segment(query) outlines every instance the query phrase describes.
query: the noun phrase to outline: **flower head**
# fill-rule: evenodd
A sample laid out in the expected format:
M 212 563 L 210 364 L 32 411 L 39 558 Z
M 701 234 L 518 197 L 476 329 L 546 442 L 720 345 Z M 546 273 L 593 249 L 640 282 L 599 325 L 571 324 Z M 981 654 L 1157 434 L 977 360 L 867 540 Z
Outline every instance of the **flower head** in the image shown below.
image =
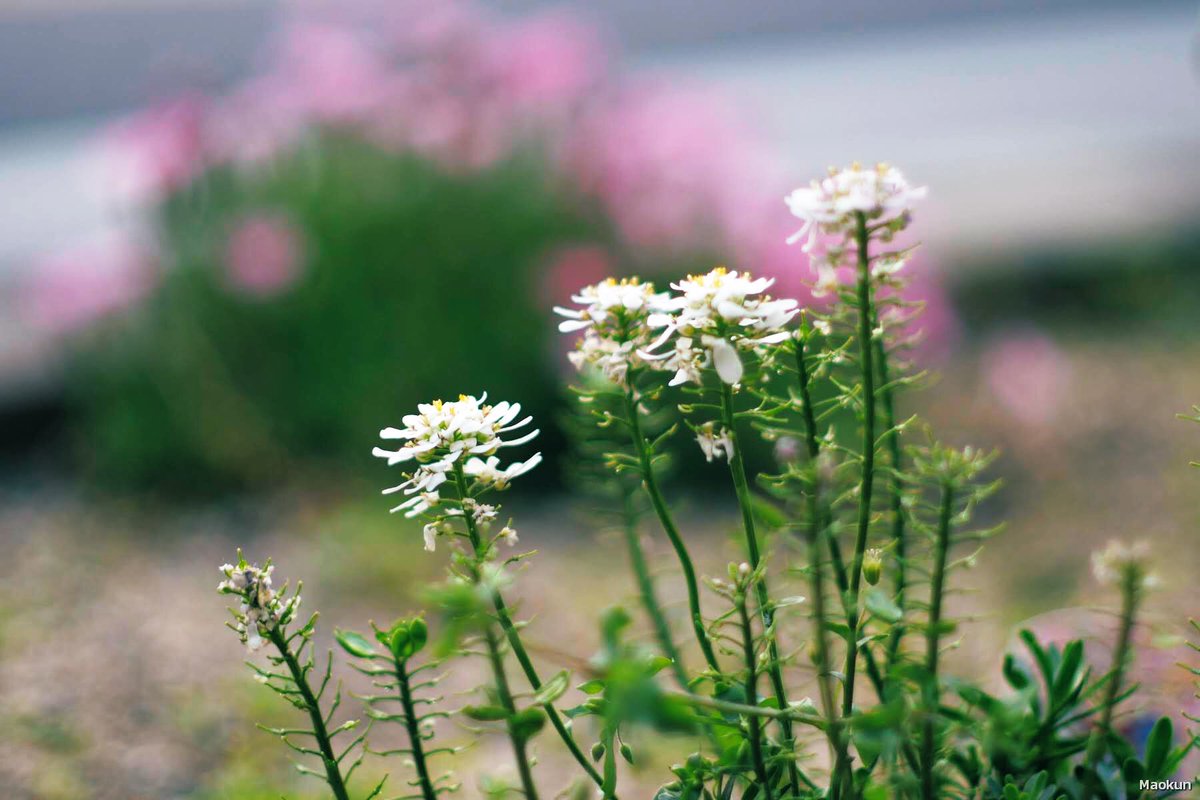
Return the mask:
M 790 211 L 804 222 L 803 227 L 787 240 L 791 243 L 806 238 L 805 250 L 813 249 L 817 234 L 844 235 L 852 229 L 858 214 L 864 214 L 871 222 L 886 224 L 893 233 L 907 226 L 912 205 L 928 193 L 925 187 L 913 188 L 896 168 L 882 163 L 871 169 L 865 169 L 856 163 L 847 168 L 830 170 L 828 177 L 795 190 L 784 199 Z
M 1136 589 L 1149 588 L 1157 582 L 1155 576 L 1148 571 L 1150 550 L 1148 543 L 1144 541 L 1139 541 L 1129 544 L 1113 539 L 1103 550 L 1093 553 L 1092 558 L 1093 574 L 1101 584 L 1115 586 L 1129 585 Z
M 298 593 L 293 593 L 291 597 L 285 597 L 283 592 L 276 592 L 272 587 L 272 575 L 274 568 L 269 562 L 263 567 L 249 564 L 242 559 L 239 552 L 239 564 L 225 564 L 219 568 L 225 579 L 218 584 L 218 592 L 239 596 L 240 602 L 239 608 L 233 611 L 235 622 L 232 626 L 251 651 L 259 649 L 264 642 L 263 635 L 291 617 L 299 607 L 301 600 Z
M 663 333 L 650 349 L 658 347 L 673 335 L 677 336 L 673 351 L 647 357 L 665 360 L 667 368 L 674 368 L 676 373 L 670 384 L 700 381 L 700 368 L 711 362 L 724 382 L 734 384 L 740 380 L 744 370 L 737 349 L 756 350 L 785 340 L 791 335 L 785 326 L 798 311 L 797 301 L 790 299 L 775 300 L 763 292 L 773 284 L 773 279 L 753 278 L 746 272 L 730 271 L 720 266 L 703 275 L 691 275 L 672 286 L 679 294 L 671 298 L 663 310 L 650 315 L 650 327 L 663 328 Z
M 500 468 L 496 450 L 525 443 L 538 436 L 538 429 L 512 439 L 504 439 L 503 435 L 526 426 L 533 420 L 530 416 L 518 420 L 521 405 L 505 402 L 486 404 L 486 394 L 479 398 L 463 395 L 453 402 L 436 401 L 418 406 L 418 413 L 403 417 L 404 428 L 389 427 L 381 431 L 381 438 L 404 442 L 395 451 L 375 446 L 372 455 L 387 459 L 389 465 L 411 461 L 416 461 L 416 468 L 402 484 L 384 490 L 384 494 L 402 492 L 409 498 L 392 510 L 404 510 L 407 517 L 414 517 L 438 505 L 441 501 L 439 490 L 456 468 L 493 488 L 505 489 L 511 479 L 525 473 L 541 462 L 540 452 L 526 461 Z
M 624 385 L 629 368 L 646 363 L 641 351 L 653 341 L 650 320 L 653 313 L 667 306 L 668 294 L 655 292 L 653 284 L 640 282 L 637 278 L 621 279 L 610 278 L 599 283 L 585 287 L 571 298 L 578 308 L 555 307 L 555 312 L 565 318 L 559 325 L 559 330 L 564 333 L 584 331 L 576 349 L 567 357 L 578 370 L 590 365 L 596 367 L 610 380 Z

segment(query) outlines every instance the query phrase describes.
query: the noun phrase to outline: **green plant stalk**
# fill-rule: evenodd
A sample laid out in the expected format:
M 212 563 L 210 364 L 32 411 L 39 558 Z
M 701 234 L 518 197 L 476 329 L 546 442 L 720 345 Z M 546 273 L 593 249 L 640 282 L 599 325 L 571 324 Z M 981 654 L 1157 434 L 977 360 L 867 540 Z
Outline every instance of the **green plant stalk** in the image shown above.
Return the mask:
M 735 598 L 742 633 L 743 653 L 746 672 L 744 687 L 747 703 L 757 706 L 758 692 L 757 680 L 758 674 L 753 630 L 747 606 L 746 591 L 739 589 Z M 775 800 L 763 755 L 762 740 L 763 736 L 759 716 L 747 716 L 748 735 L 752 762 L 758 784 L 765 800 Z
M 418 783 L 423 800 L 437 800 L 437 794 L 429 774 L 423 740 L 420 731 L 406 661 L 394 657 L 395 671 L 399 688 L 400 700 L 405 719 L 405 724 L 410 741 L 414 766 L 418 777 Z
M 761 706 L 753 706 L 692 693 L 667 691 L 668 696 L 685 701 L 694 706 L 718 711 L 726 714 L 748 716 L 756 716 L 776 720 L 784 718 L 822 730 L 826 727 L 826 720 L 821 717 L 801 713 L 793 709 L 782 710 Z M 723 720 L 713 719 L 714 724 L 724 724 Z
M 625 394 L 625 410 L 633 446 L 636 451 L 644 486 L 656 515 L 676 554 L 684 576 L 693 628 L 705 661 L 714 673 L 720 674 L 721 670 L 701 614 L 698 585 L 695 569 L 688 550 L 679 533 L 658 485 L 653 469 L 651 455 L 641 427 L 640 416 L 632 388 L 633 376 L 629 375 L 629 385 Z
M 751 568 L 756 571 L 760 568 L 761 557 L 753 509 L 740 441 L 736 430 L 733 395 L 731 386 L 721 381 L 721 406 L 724 426 L 732 444 L 731 451 L 728 455 L 729 467 L 742 516 L 745 539 Z M 768 640 L 768 673 L 779 708 L 788 708 L 788 702 L 779 655 L 777 632 L 773 631 L 775 617 L 765 576 L 760 576 L 755 587 L 758 608 Z M 783 734 L 783 746 L 790 754 L 794 751 L 794 740 L 791 720 L 781 719 L 780 724 Z M 788 761 L 789 780 L 793 794 L 799 794 L 799 776 L 793 760 Z
M 651 621 L 660 647 L 664 655 L 672 661 L 672 673 L 683 690 L 689 690 L 688 676 L 680 654 L 672 638 L 670 627 L 657 597 L 644 552 L 638 536 L 635 514 L 632 507 L 632 499 L 628 492 L 623 492 L 623 532 L 638 587 L 640 600 Z
M 945 590 L 946 568 L 950 543 L 951 518 L 955 492 L 953 486 L 948 483 L 943 485 L 935 547 L 931 587 L 925 667 L 927 684 L 923 724 L 921 756 L 919 760 L 922 797 L 931 800 L 935 798 L 934 770 L 936 722 L 939 700 L 938 671 L 943 601 Z
M 1115 703 L 1120 694 L 1125 674 L 1131 660 L 1132 633 L 1135 625 L 1140 597 L 1140 586 L 1143 576 L 1139 568 L 1131 565 L 1125 569 L 1121 580 L 1122 605 L 1111 679 L 1106 687 L 1100 719 L 1089 740 L 1086 756 L 1086 765 L 1093 768 L 1105 752 L 1106 739 L 1110 735 Z M 1088 797 L 1094 793 L 1093 787 L 1089 787 Z
M 835 763 L 846 762 L 846 748 L 839 722 L 834 689 L 831 682 L 828 641 L 826 632 L 827 614 L 823 572 L 821 566 L 821 544 L 822 534 L 817 517 L 819 506 L 819 476 L 814 475 L 814 483 L 809 495 L 809 516 L 812 521 L 806 537 L 809 566 L 809 578 L 814 620 L 814 665 L 817 670 L 817 679 L 822 708 L 827 721 L 826 733 Z
M 857 666 L 860 619 L 859 606 L 863 559 L 868 542 L 874 474 L 876 408 L 873 327 L 874 317 L 872 300 L 868 228 L 865 214 L 856 213 L 856 237 L 858 256 L 858 273 L 857 290 L 859 357 L 861 374 L 863 415 L 862 462 L 855 544 L 850 570 L 848 587 L 845 593 L 849 628 L 843 677 L 842 717 L 847 718 L 853 711 Z M 835 766 L 834 781 L 849 784 L 851 778 L 848 758 Z
M 875 342 L 876 356 L 880 381 L 879 393 L 881 418 L 891 470 L 888 489 L 892 519 L 891 537 L 896 563 L 894 590 L 894 600 L 901 613 L 901 623 L 893 627 L 886 651 L 888 666 L 893 665 L 897 659 L 904 631 L 903 619 L 906 607 L 907 572 L 906 568 L 907 542 L 903 504 L 903 483 L 900 473 L 902 461 L 899 432 L 895 428 L 895 397 L 890 382 L 888 355 L 884 342 L 880 339 Z
M 279 652 L 287 666 L 307 711 L 313 728 L 313 735 L 318 749 L 321 755 L 327 782 L 336 800 L 350 800 L 345 784 L 320 707 L 308 683 L 305 669 L 300 665 L 296 655 L 289 649 L 287 641 L 277 625 L 269 630 L 269 639 Z
M 819 532 L 829 550 L 835 580 L 849 626 L 854 619 L 852 609 L 846 602 L 849 589 L 849 581 L 844 561 L 832 528 L 832 513 L 826 504 L 818 502 L 821 491 L 819 482 L 820 476 L 814 472 L 814 486 L 810 496 L 810 518 L 813 522 L 810 531 Z M 810 460 L 815 466 L 820 455 L 822 446 L 817 429 L 811 394 L 811 378 L 806 363 L 803 342 L 797 341 L 795 347 L 796 365 L 804 425 L 805 441 Z M 884 680 L 869 649 L 864 654 L 868 674 L 879 697 L 884 697 Z M 843 741 L 841 751 L 835 750 L 835 776 L 848 765 L 849 752 Z M 916 761 L 915 750 L 910 746 L 905 746 L 904 751 L 907 760 L 915 767 Z M 815 554 L 810 543 L 810 562 L 817 566 L 820 562 L 819 540 Z M 835 798 L 840 786 L 835 781 L 831 789 Z M 814 589 L 814 595 L 820 597 L 823 605 L 825 596 Z M 825 619 L 825 614 L 819 614 L 818 619 Z M 828 645 L 824 658 L 828 659 Z M 824 670 L 828 674 L 827 661 Z
M 501 706 L 508 714 L 506 725 L 513 748 L 524 795 L 530 800 L 537 800 L 538 795 L 533 780 L 527 750 L 527 739 L 513 728 L 513 719 L 516 713 L 516 707 L 509 687 L 498 640 L 492 625 L 488 624 L 485 629 L 485 638 L 498 696 Z
M 494 589 L 490 592 L 493 605 L 497 613 L 497 618 L 511 650 L 516 658 L 533 690 L 540 690 L 542 683 L 535 667 L 520 637 L 509 610 L 500 592 Z M 548 703 L 544 708 L 548 718 L 569 752 L 592 781 L 599 786 L 603 786 L 603 779 L 582 751 L 556 709 Z M 482 552 L 483 543 L 474 520 L 470 514 L 463 514 L 470 541 L 477 555 Z M 455 482 L 460 498 L 470 497 L 466 479 L 461 463 L 456 463 L 454 467 Z

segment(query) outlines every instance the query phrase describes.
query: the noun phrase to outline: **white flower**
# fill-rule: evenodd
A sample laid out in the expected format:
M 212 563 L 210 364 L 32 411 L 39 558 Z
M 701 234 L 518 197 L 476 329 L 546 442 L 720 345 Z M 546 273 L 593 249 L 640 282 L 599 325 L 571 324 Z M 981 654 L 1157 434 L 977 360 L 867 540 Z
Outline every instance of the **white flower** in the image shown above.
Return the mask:
M 403 417 L 404 428 L 385 428 L 380 434 L 383 439 L 403 440 L 403 444 L 396 450 L 374 447 L 373 455 L 387 459 L 389 465 L 414 460 L 417 465 L 404 482 L 384 490 L 384 494 L 402 492 L 409 498 L 391 511 L 404 510 L 409 518 L 416 516 L 440 504 L 440 488 L 451 476 L 454 469 L 461 464 L 464 472 L 471 475 L 472 462 L 480 462 L 480 456 L 487 457 L 488 463 L 499 462 L 493 455 L 498 449 L 526 443 L 538 435 L 538 429 L 513 439 L 503 439 L 502 435 L 526 426 L 532 421 L 531 416 L 518 420 L 520 405 L 503 402 L 492 405 L 486 404 L 486 394 L 479 398 L 462 395 L 454 402 L 436 401 L 418 406 L 419 413 Z M 540 454 L 525 462 L 512 465 L 503 471 L 495 471 L 505 479 L 489 481 L 498 488 L 503 488 L 511 478 L 524 473 L 540 462 Z
M 542 455 L 538 453 L 523 462 L 515 462 L 502 469 L 499 466 L 499 459 L 493 455 L 484 460 L 477 458 L 470 459 L 464 466 L 464 473 L 482 483 L 496 489 L 506 489 L 513 479 L 528 472 L 542 462 Z
M 505 526 L 500 532 L 497 537 L 498 540 L 509 546 L 514 546 L 518 541 L 517 531 L 510 526 Z
M 647 359 L 661 359 L 662 368 L 675 373 L 669 383 L 671 387 L 687 382 L 699 384 L 702 379 L 701 369 L 709 364 L 708 351 L 695 348 L 691 337 L 680 336 L 675 340 L 673 349 L 669 353 L 657 354 L 643 353 Z
M 579 341 L 576 349 L 568 354 L 568 359 L 577 370 L 581 370 L 589 364 L 594 366 L 610 381 L 618 385 L 624 385 L 630 365 L 642 361 L 637 351 L 639 342 L 634 340 L 620 342 L 615 339 L 599 335 L 592 330 L 588 330 Z
M 423 526 L 424 549 L 429 552 L 434 552 L 436 549 L 436 538 L 438 534 L 438 523 L 428 523 Z
M 723 427 L 717 430 L 712 422 L 710 422 L 698 427 L 696 439 L 708 462 L 712 462 L 716 458 L 724 457 L 727 461 L 732 458 L 734 451 L 734 444 L 729 430 Z
M 854 226 L 857 214 L 861 213 L 874 223 L 890 223 L 896 231 L 905 227 L 913 204 L 927 195 L 927 188 L 910 186 L 900 171 L 886 164 L 879 164 L 873 169 L 863 169 L 858 163 L 844 169 L 832 169 L 825 179 L 813 181 L 810 186 L 796 189 L 784 199 L 792 214 L 804 221 L 803 227 L 788 239 L 789 244 L 806 238 L 805 250 L 813 249 L 817 233 L 846 234 Z
M 711 363 L 724 383 L 734 384 L 740 381 L 745 370 L 736 349 L 756 349 L 786 340 L 790 335 L 785 326 L 798 311 L 797 302 L 791 299 L 774 300 L 763 292 L 773 284 L 773 279 L 754 279 L 749 274 L 718 267 L 703 275 L 692 275 L 671 286 L 681 294 L 671 298 L 663 310 L 649 315 L 649 326 L 665 330 L 642 356 L 646 358 L 664 360 L 664 368 L 676 370 L 672 385 L 688 381 L 700 383 L 700 369 Z M 673 335 L 677 336 L 673 353 L 653 353 Z M 694 341 L 698 338 L 703 348 L 694 348 Z
M 1156 577 L 1148 572 L 1150 549 L 1147 542 L 1140 541 L 1129 544 L 1113 539 L 1103 550 L 1093 553 L 1092 558 L 1093 573 L 1098 582 L 1106 585 L 1121 586 L 1128 577 L 1132 576 L 1136 581 L 1136 588 L 1149 588 L 1157 582 Z
M 667 293 L 656 293 L 652 283 L 642 283 L 636 278 L 618 280 L 611 277 L 603 282 L 584 288 L 571 298 L 580 308 L 555 307 L 554 312 L 567 318 L 558 325 L 561 332 L 584 331 L 576 350 L 567 356 L 578 371 L 589 365 L 597 367 L 607 379 L 622 386 L 630 368 L 645 363 L 639 351 L 649 344 L 652 337 L 648 322 L 650 312 L 663 307 L 668 300 Z
M 641 283 L 637 277 L 618 280 L 611 277 L 597 284 L 585 287 L 570 299 L 583 308 L 575 309 L 555 306 L 555 313 L 568 318 L 559 324 L 559 332 L 571 332 L 594 326 L 603 329 L 609 329 L 620 326 L 623 319 L 637 317 L 648 309 L 655 307 L 667 299 L 666 293 L 655 293 L 653 283 Z

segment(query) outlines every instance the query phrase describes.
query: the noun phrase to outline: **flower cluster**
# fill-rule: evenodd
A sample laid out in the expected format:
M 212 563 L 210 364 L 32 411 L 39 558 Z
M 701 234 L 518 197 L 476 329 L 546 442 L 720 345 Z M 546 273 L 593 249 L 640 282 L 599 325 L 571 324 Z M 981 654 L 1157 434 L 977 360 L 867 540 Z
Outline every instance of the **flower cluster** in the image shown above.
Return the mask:
M 809 256 L 816 280 L 813 290 L 814 297 L 822 297 L 837 289 L 839 282 L 838 271 L 848 246 L 858 246 L 854 238 L 859 214 L 869 222 L 868 235 L 888 241 L 909 224 L 913 204 L 927 194 L 926 187 L 911 187 L 898 169 L 882 163 L 871 169 L 864 169 L 856 163 L 845 169 L 831 168 L 827 177 L 793 191 L 785 200 L 792 214 L 803 221 L 802 228 L 787 239 L 788 245 L 803 240 L 803 249 Z M 872 268 L 875 275 L 896 273 L 905 266 L 906 253 L 892 253 L 878 257 Z
M 424 548 L 431 553 L 436 550 L 436 539 L 438 535 L 452 535 L 455 529 L 450 521 L 450 517 L 466 517 L 469 511 L 471 520 L 479 531 L 485 534 L 489 532 L 492 522 L 498 517 L 498 506 L 482 503 L 470 497 L 460 499 L 460 507 L 443 510 L 443 518 L 427 523 L 423 528 Z M 504 526 L 496 537 L 496 540 L 513 547 L 518 541 L 517 531 L 509 524 Z
M 729 271 L 722 265 L 703 275 L 691 275 L 672 286 L 679 294 L 666 301 L 663 310 L 650 315 L 649 325 L 665 330 L 649 350 L 653 351 L 675 335 L 674 347 L 671 351 L 646 357 L 662 360 L 665 367 L 675 371 L 671 386 L 687 382 L 700 383 L 702 368 L 712 364 L 723 382 L 736 385 L 745 371 L 737 349 L 756 350 L 786 340 L 791 335 L 786 326 L 799 309 L 797 301 L 790 299 L 775 300 L 763 292 L 773 284 L 773 279 L 752 278 L 748 272 Z
M 298 593 L 287 598 L 272 589 L 272 574 L 274 567 L 269 562 L 263 567 L 248 564 L 240 559 L 238 565 L 226 564 L 219 568 L 225 579 L 217 585 L 220 593 L 237 595 L 241 601 L 239 607 L 233 611 L 235 622 L 232 626 L 251 651 L 257 651 L 264 643 L 263 635 L 284 619 L 291 616 L 302 602 Z
M 1156 577 L 1148 571 L 1150 551 L 1148 543 L 1144 541 L 1139 541 L 1129 544 L 1113 539 L 1104 549 L 1093 554 L 1092 559 L 1093 574 L 1099 583 L 1106 585 L 1119 586 L 1129 580 L 1136 589 L 1151 588 L 1156 582 Z
M 865 169 L 856 163 L 845 169 L 830 169 L 828 177 L 793 191 L 785 200 L 792 214 L 804 221 L 804 226 L 789 239 L 789 244 L 806 238 L 805 250 L 812 249 L 818 234 L 844 235 L 852 230 L 857 214 L 863 214 L 871 222 L 888 226 L 893 234 L 908 225 L 912 204 L 926 195 L 927 187 L 911 187 L 898 169 L 882 163 L 871 169 Z
M 595 366 L 608 380 L 624 386 L 629 369 L 646 363 L 641 351 L 651 343 L 650 314 L 665 307 L 669 296 L 665 293 L 655 293 L 653 283 L 642 283 L 636 278 L 618 280 L 610 278 L 597 284 L 585 287 L 570 298 L 579 308 L 555 307 L 554 312 L 566 318 L 559 325 L 560 332 L 584 331 L 576 349 L 568 357 L 574 366 L 581 370 L 588 365 Z
M 457 469 L 478 483 L 490 488 L 503 489 L 515 478 L 536 467 L 542 461 L 540 452 L 524 461 L 500 468 L 496 450 L 525 443 L 538 436 L 538 429 L 506 441 L 502 435 L 524 427 L 532 421 L 532 417 L 517 420 L 521 409 L 519 404 L 501 402 L 494 405 L 487 404 L 485 394 L 479 398 L 463 395 L 453 402 L 435 401 L 417 406 L 419 413 L 403 416 L 403 428 L 386 427 L 380 434 L 383 439 L 402 440 L 403 444 L 395 451 L 375 446 L 372 455 L 387 459 L 389 465 L 411 461 L 417 465 L 401 484 L 384 490 L 384 494 L 403 492 L 407 499 L 391 511 L 405 510 L 407 517 L 416 517 L 441 503 L 440 488 Z

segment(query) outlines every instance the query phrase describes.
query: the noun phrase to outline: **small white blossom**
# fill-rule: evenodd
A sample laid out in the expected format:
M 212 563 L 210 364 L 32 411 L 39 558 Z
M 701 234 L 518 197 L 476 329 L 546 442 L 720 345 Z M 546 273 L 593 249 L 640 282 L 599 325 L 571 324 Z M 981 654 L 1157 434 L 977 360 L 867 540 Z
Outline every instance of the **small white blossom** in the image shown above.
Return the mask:
M 773 279 L 754 279 L 747 273 L 718 267 L 703 275 L 692 275 L 671 286 L 680 293 L 671 298 L 662 311 L 651 314 L 648 321 L 651 327 L 664 329 L 658 340 L 643 353 L 644 358 L 663 360 L 664 368 L 676 371 L 671 386 L 688 381 L 699 383 L 702 368 L 711 364 L 725 383 L 734 385 L 741 380 L 744 369 L 738 349 L 757 349 L 786 340 L 791 335 L 785 326 L 798 311 L 797 301 L 790 299 L 774 300 L 763 292 L 773 284 Z M 673 350 L 665 353 L 652 352 L 673 336 L 677 337 Z M 698 338 L 701 348 L 693 346 Z
M 845 234 L 853 230 L 857 214 L 863 214 L 873 223 L 887 223 L 893 232 L 906 227 L 913 204 L 927 195 L 926 187 L 911 187 L 899 170 L 882 163 L 870 170 L 855 164 L 845 169 L 831 169 L 827 178 L 813 181 L 810 186 L 796 189 L 784 199 L 792 213 L 803 221 L 803 227 L 787 240 L 790 244 L 805 238 L 805 250 L 813 249 L 818 233 Z
M 518 538 L 516 530 L 510 526 L 505 526 L 498 534 L 497 539 L 509 547 L 513 546 L 518 542 Z
M 698 428 L 696 439 L 708 462 L 712 462 L 716 458 L 724 457 L 727 461 L 732 458 L 734 451 L 734 444 L 729 430 L 723 427 L 718 430 L 712 422 L 703 425 Z
M 650 343 L 652 336 L 648 321 L 651 312 L 663 307 L 668 299 L 668 294 L 655 292 L 653 284 L 640 282 L 637 278 L 621 279 L 610 278 L 597 284 L 585 287 L 571 298 L 580 308 L 555 307 L 554 312 L 567 318 L 559 324 L 559 330 L 564 333 L 584 331 L 575 350 L 567 356 L 578 371 L 589 365 L 596 367 L 609 381 L 624 386 L 629 369 L 646 363 L 640 352 Z
M 556 306 L 554 312 L 567 318 L 559 325 L 560 332 L 571 332 L 594 326 L 606 333 L 613 333 L 613 328 L 620 327 L 624 319 L 635 318 L 649 309 L 655 308 L 667 299 L 667 293 L 655 293 L 653 283 L 642 283 L 637 277 L 620 280 L 610 278 L 597 284 L 585 287 L 570 299 L 583 308 L 573 309 Z
M 1113 539 L 1103 550 L 1093 553 L 1092 558 L 1093 573 L 1098 582 L 1106 585 L 1121 586 L 1130 574 L 1137 581 L 1136 588 L 1149 588 L 1156 584 L 1156 577 L 1148 572 L 1150 549 L 1147 542 L 1139 541 L 1129 544 Z
M 424 549 L 429 552 L 434 552 L 436 549 L 436 539 L 440 526 L 436 523 L 428 523 L 423 526 Z
M 403 510 L 409 518 L 423 513 L 440 504 L 440 488 L 451 476 L 454 469 L 461 463 L 464 472 L 499 488 L 504 488 L 510 480 L 540 463 L 540 454 L 501 470 L 497 468 L 499 459 L 493 455 L 498 449 L 526 443 L 538 435 L 538 430 L 508 440 L 503 435 L 526 426 L 532 421 L 531 416 L 518 420 L 521 405 L 503 402 L 492 405 L 486 404 L 486 394 L 479 398 L 463 395 L 455 402 L 436 401 L 419 405 L 417 414 L 403 416 L 403 428 L 389 427 L 380 432 L 382 438 L 403 441 L 397 450 L 374 447 L 373 454 L 388 461 L 389 465 L 411 461 L 416 461 L 416 468 L 402 484 L 384 490 L 384 494 L 401 492 L 409 498 L 394 508 L 393 512 Z
M 495 456 L 490 456 L 485 460 L 474 458 L 468 460 L 464 467 L 464 473 L 482 483 L 496 489 L 506 489 L 513 479 L 528 472 L 541 463 L 542 455 L 538 453 L 523 462 L 515 462 L 501 469 L 499 458 Z

